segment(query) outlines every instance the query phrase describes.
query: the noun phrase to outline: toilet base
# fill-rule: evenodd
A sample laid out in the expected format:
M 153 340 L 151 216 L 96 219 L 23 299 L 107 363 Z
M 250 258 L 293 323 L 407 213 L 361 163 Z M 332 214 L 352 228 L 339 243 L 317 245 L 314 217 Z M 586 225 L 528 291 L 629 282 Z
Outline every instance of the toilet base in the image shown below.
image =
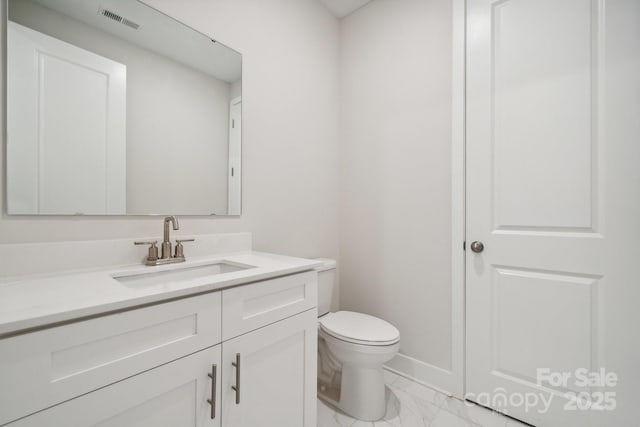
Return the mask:
M 337 406 L 347 414 L 357 419 L 365 421 L 376 421 L 382 419 L 386 412 L 386 391 L 384 381 L 382 368 L 343 365 L 340 395 L 340 399 Z

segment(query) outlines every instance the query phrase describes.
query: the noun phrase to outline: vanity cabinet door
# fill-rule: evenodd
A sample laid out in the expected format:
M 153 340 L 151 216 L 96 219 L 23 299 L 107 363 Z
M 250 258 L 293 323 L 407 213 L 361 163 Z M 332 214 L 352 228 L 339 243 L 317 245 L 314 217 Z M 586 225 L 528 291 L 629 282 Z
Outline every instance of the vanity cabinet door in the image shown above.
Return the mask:
M 222 427 L 316 427 L 316 385 L 317 311 L 312 309 L 233 339 L 223 343 L 223 360 Z
M 42 411 L 9 424 L 12 427 L 38 427 L 49 426 L 86 427 L 90 426 L 111 427 L 220 427 L 220 414 L 221 346 L 218 345 L 148 371 Z M 213 373 L 215 364 L 217 371 L 215 384 L 209 374 Z M 213 400 L 215 407 L 215 414 L 211 410 L 211 406 L 208 400 Z

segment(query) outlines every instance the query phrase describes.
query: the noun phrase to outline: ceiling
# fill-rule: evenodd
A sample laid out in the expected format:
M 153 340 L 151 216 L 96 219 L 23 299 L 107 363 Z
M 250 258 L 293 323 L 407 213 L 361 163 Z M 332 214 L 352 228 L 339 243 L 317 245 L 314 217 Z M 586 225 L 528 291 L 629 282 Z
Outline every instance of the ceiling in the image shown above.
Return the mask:
M 362 7 L 372 0 L 319 0 L 335 17 L 341 18 Z

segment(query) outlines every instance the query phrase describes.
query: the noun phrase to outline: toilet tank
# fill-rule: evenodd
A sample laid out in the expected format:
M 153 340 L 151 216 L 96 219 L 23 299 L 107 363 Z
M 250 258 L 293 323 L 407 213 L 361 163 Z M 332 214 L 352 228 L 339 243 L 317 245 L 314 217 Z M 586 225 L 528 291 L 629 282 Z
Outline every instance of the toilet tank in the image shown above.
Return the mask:
M 320 258 L 316 260 L 322 262 L 322 265 L 316 268 L 318 275 L 318 316 L 321 316 L 329 312 L 334 312 L 338 310 L 339 298 L 336 270 L 337 262 L 334 260 L 324 258 Z

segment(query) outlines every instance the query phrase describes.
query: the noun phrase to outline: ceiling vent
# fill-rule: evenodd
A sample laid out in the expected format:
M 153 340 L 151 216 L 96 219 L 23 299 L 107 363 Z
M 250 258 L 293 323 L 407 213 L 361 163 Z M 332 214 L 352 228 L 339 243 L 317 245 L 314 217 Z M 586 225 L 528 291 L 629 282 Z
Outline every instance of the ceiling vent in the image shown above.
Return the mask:
M 136 30 L 140 27 L 136 22 L 129 20 L 114 12 L 107 9 L 101 9 L 97 12 L 101 15 L 116 22 L 120 23 L 129 27 Z

